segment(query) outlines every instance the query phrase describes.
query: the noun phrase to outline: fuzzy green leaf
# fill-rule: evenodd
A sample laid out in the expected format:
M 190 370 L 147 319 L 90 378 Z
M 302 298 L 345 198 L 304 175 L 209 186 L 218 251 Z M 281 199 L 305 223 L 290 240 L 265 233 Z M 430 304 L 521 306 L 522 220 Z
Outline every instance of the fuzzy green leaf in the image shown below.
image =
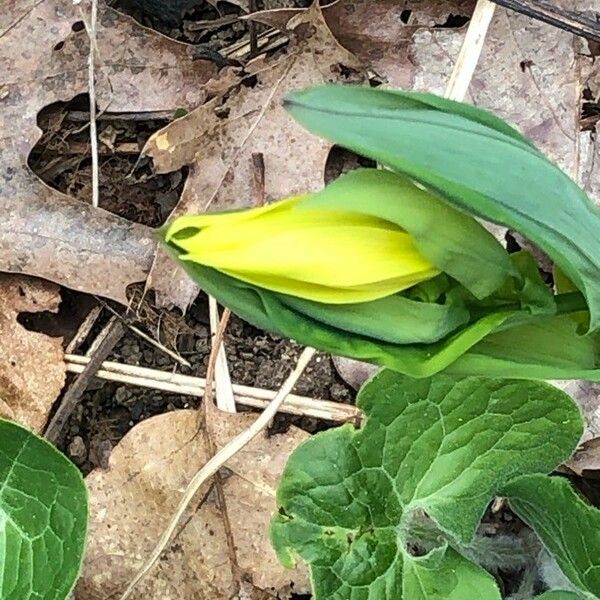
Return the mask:
M 280 512 L 272 522 L 272 542 L 283 564 L 292 565 L 297 554 L 310 564 L 317 599 L 388 600 L 411 597 L 400 592 L 414 565 L 407 571 L 406 561 L 415 561 L 405 547 L 413 521 L 424 511 L 451 538 L 468 545 L 491 497 L 511 479 L 524 473 L 547 472 L 571 454 L 581 435 L 582 421 L 578 409 L 568 395 L 542 382 L 470 378 L 459 380 L 443 375 L 417 381 L 385 369 L 361 389 L 357 402 L 367 416 L 364 426 L 358 431 L 347 425 L 318 434 L 301 445 L 292 455 L 282 477 L 277 497 Z
M 483 569 L 463 557 L 452 549 L 448 549 L 443 555 L 442 559 L 429 566 L 429 561 L 405 555 L 403 569 L 403 599 L 412 600 L 501 600 L 501 596 L 497 585 L 493 577 Z
M 567 591 L 553 590 L 544 593 L 538 596 L 536 596 L 534 600 L 581 600 L 581 596 L 575 593 Z
M 562 571 L 576 589 L 589 598 L 600 598 L 600 510 L 586 503 L 573 489 L 567 480 L 560 478 L 529 475 L 517 479 L 508 485 L 504 491 L 509 500 L 511 508 L 535 531 L 557 562 Z
M 8 600 L 62 600 L 69 595 L 78 576 L 83 555 L 87 524 L 87 492 L 79 470 L 51 444 L 12 422 L 0 420 L 0 598 Z
M 490 221 L 513 228 L 534 242 L 552 258 L 586 296 L 591 314 L 590 330 L 600 329 L 600 213 L 579 187 L 520 134 L 499 119 L 480 109 L 427 94 L 345 86 L 322 86 L 289 95 L 286 105 L 291 114 L 311 131 L 412 178 L 438 194 L 451 204 Z

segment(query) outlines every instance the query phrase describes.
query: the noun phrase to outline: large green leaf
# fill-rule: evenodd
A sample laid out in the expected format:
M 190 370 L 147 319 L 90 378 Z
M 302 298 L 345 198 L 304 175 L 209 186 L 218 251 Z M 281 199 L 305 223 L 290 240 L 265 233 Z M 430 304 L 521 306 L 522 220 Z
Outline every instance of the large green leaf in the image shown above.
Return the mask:
M 27 430 L 9 421 L 0 420 L 0 599 L 5 600 L 63 600 L 69 595 L 79 573 L 84 550 L 87 522 L 87 494 L 83 480 L 77 468 L 50 444 Z
M 547 472 L 571 454 L 581 435 L 582 423 L 579 411 L 568 395 L 542 382 L 471 378 L 460 380 L 444 375 L 416 381 L 385 369 L 362 388 L 357 401 L 367 417 L 364 426 L 358 431 L 347 425 L 318 434 L 301 445 L 291 456 L 280 482 L 277 499 L 280 510 L 272 525 L 272 540 L 283 564 L 292 565 L 297 554 L 309 563 L 314 584 L 315 599 L 412 600 L 413 596 L 400 592 L 410 583 L 411 589 L 430 572 L 421 572 L 432 564 L 418 562 L 406 549 L 408 539 L 413 540 L 412 523 L 424 512 L 451 538 L 468 545 L 491 497 L 511 479 L 524 473 Z M 463 600 L 477 600 L 486 596 L 464 595 Z M 441 560 L 443 545 L 433 552 Z M 448 554 L 445 564 L 455 560 Z M 422 596 L 441 599 L 446 596 Z
M 600 357 L 594 336 L 582 336 L 577 333 L 577 323 L 567 316 L 541 317 L 510 311 L 492 313 L 434 343 L 401 344 L 402 336 L 413 336 L 417 339 L 437 339 L 442 331 L 463 317 L 456 307 L 445 314 L 442 308 L 433 321 L 427 321 L 432 309 L 423 303 L 424 312 L 420 313 L 416 302 L 410 306 L 402 300 L 387 300 L 377 303 L 366 303 L 352 315 L 353 308 L 349 305 L 339 312 L 330 306 L 272 292 L 235 279 L 214 269 L 186 261 L 182 265 L 199 286 L 241 317 L 257 327 L 280 334 L 321 350 L 378 364 L 417 378 L 430 376 L 445 369 L 456 375 L 486 375 L 492 377 L 517 377 L 541 379 L 579 379 L 600 380 Z M 514 325 L 507 333 L 497 329 Z M 406 308 L 399 319 L 397 311 Z
M 600 510 L 586 503 L 573 489 L 567 480 L 561 478 L 530 475 L 521 477 L 510 483 L 503 492 L 508 497 L 511 508 L 535 531 L 557 562 L 563 572 L 573 585 L 577 589 L 587 598 L 600 598 Z
M 595 330 L 600 327 L 600 222 L 598 210 L 579 187 L 514 129 L 482 110 L 427 94 L 345 86 L 322 86 L 289 95 L 286 105 L 291 114 L 311 131 L 408 176 L 416 180 L 454 205 L 469 213 L 515 229 L 534 242 L 552 258 L 586 296 L 591 312 L 590 329 Z

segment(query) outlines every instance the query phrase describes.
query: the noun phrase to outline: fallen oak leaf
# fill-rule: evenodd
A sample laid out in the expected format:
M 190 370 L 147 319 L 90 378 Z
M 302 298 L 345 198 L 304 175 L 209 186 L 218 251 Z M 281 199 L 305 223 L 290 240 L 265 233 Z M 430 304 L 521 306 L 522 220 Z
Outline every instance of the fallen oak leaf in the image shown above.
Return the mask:
M 331 144 L 310 134 L 291 120 L 282 106 L 282 99 L 291 90 L 326 81 L 361 81 L 361 65 L 353 55 L 339 45 L 326 24 L 320 7 L 315 3 L 310 9 L 294 16 L 288 25 L 293 38 L 285 54 L 255 63 L 246 83 L 200 107 L 154 134 L 147 143 L 143 153 L 153 158 L 156 172 L 164 173 L 190 164 L 190 171 L 179 203 L 170 218 L 190 213 L 199 213 L 211 209 L 222 210 L 249 206 L 255 197 L 252 154 L 262 154 L 265 168 L 265 193 L 267 201 L 317 189 L 322 186 L 324 169 Z M 197 288 L 179 267 L 175 268 L 172 260 L 160 249 L 149 278 L 149 287 L 156 291 L 159 304 L 173 304 L 185 311 L 197 294 Z
M 189 480 L 209 458 L 203 436 L 198 430 L 198 413 L 193 410 L 179 410 L 148 419 L 132 429 L 114 449 L 107 470 L 96 469 L 86 479 L 90 495 L 90 522 L 88 550 L 81 579 L 76 590 L 76 598 L 82 600 L 99 600 L 122 591 L 150 553 L 174 511 Z M 292 581 L 294 592 L 309 591 L 305 570 L 289 571 L 279 566 L 268 539 L 268 524 L 275 505 L 274 490 L 287 458 L 293 449 L 309 435 L 293 427 L 285 435 L 268 437 L 266 433 L 256 438 L 227 464 L 233 474 L 223 482 L 228 514 L 233 533 L 239 567 L 256 588 L 282 594 L 289 593 Z M 208 482 L 196 497 L 198 503 L 187 511 L 178 531 L 161 559 L 135 589 L 131 598 L 160 598 L 164 600 L 190 600 L 198 598 L 230 598 L 235 591 L 235 578 L 231 566 L 225 564 L 228 551 L 221 514 Z M 249 413 L 233 415 L 220 413 L 215 439 L 220 446 L 247 427 L 256 417 Z
M 60 300 L 59 288 L 55 285 L 44 281 L 16 275 L 0 274 L 0 416 L 13 420 L 29 428 L 39 431 L 43 428 L 51 408 L 65 383 L 66 369 L 61 339 L 49 337 L 41 333 L 29 331 L 16 320 L 19 314 L 25 312 L 57 311 Z
M 85 31 L 78 27 L 82 12 L 69 0 L 49 0 L 32 4 L 24 0 L 10 0 L 0 20 L 0 151 L 2 155 L 0 205 L 4 217 L 0 226 L 0 270 L 39 276 L 77 290 L 100 294 L 124 302 L 127 284 L 145 280 L 155 251 L 155 243 L 149 229 L 77 201 L 46 186 L 27 166 L 28 155 L 41 134 L 36 122 L 38 110 L 51 103 L 69 100 L 76 95 L 87 92 L 87 66 L 89 42 Z M 194 61 L 185 46 L 143 28 L 100 2 L 97 38 L 99 58 L 96 70 L 98 103 L 100 108 L 118 112 L 173 110 L 178 107 L 193 107 L 206 99 L 202 84 L 215 74 L 215 66 L 205 61 Z M 33 40 L 35 44 L 24 44 L 23 40 Z

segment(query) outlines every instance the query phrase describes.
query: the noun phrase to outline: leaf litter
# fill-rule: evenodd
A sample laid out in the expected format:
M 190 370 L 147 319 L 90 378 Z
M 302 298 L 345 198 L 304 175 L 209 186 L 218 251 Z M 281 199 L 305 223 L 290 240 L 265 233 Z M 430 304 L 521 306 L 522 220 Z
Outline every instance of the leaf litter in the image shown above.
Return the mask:
M 262 155 L 267 200 L 321 185 L 329 147 L 300 130 L 295 132 L 277 104 L 286 90 L 325 80 L 358 80 L 362 65 L 385 84 L 442 91 L 460 46 L 465 28 L 448 15 L 469 16 L 473 2 L 413 2 L 342 0 L 321 12 L 279 11 L 279 26 L 292 34 L 288 51 L 251 62 L 243 71 L 229 67 L 216 76 L 214 66 L 191 58 L 187 48 L 136 25 L 128 18 L 101 7 L 99 87 L 100 109 L 136 112 L 199 107 L 156 134 L 146 150 L 160 173 L 191 165 L 191 172 L 178 211 L 240 207 L 256 198 L 256 162 L 252 155 Z M 2 53 L 6 83 L 0 85 L 0 112 L 3 188 L 0 203 L 11 217 L 0 228 L 0 270 L 35 274 L 69 287 L 93 292 L 124 301 L 127 283 L 145 280 L 155 254 L 150 230 L 62 195 L 42 184 L 26 167 L 27 155 L 39 136 L 35 115 L 42 106 L 87 91 L 87 39 L 85 31 L 71 31 L 82 15 L 69 1 L 49 0 L 36 6 L 13 0 L 11 9 L 0 18 L 0 45 L 10 50 Z M 113 450 L 107 470 L 97 469 L 88 476 L 93 508 L 89 553 L 77 597 L 92 600 L 123 589 L 157 541 L 186 483 L 208 457 L 194 411 L 184 410 L 153 417 L 136 426 Z M 498 10 L 470 91 L 470 101 L 495 110 L 519 126 L 597 196 L 599 183 L 593 168 L 598 150 L 590 131 L 579 132 L 580 89 L 595 103 L 600 96 L 598 70 L 578 40 L 520 16 Z M 285 571 L 277 565 L 265 531 L 274 505 L 273 492 L 287 456 L 307 434 L 292 428 L 284 435 L 260 438 L 230 462 L 224 485 L 240 570 L 252 580 L 243 591 L 254 599 L 308 591 L 306 573 Z M 137 591 L 139 598 L 229 598 L 238 582 L 232 568 L 222 514 L 210 486 L 203 490 L 159 564 Z M 23 329 L 15 318 L 20 311 L 55 310 L 59 299 L 55 286 L 23 279 L 31 288 L 22 304 L 14 283 L 0 285 L 0 339 L 31 336 L 36 349 L 48 343 L 43 369 L 56 370 L 56 383 L 44 408 L 28 408 L 21 396 L 0 408 L 37 428 L 64 383 L 61 342 Z M 598 390 L 585 389 L 580 397 L 588 419 L 587 443 L 568 466 L 581 475 L 598 468 Z M 197 292 L 162 266 L 158 258 L 151 283 L 165 302 L 186 307 Z M 251 415 L 214 415 L 211 421 L 220 445 L 254 419 Z M 19 41 L 25 31 L 41 40 L 30 63 L 21 59 Z M 17 216 L 24 223 L 36 223 L 38 240 L 18 234 Z M 8 126 L 23 123 L 18 137 Z M 30 404 L 35 392 L 28 390 Z
M 40 432 L 47 421 L 48 415 L 65 382 L 66 370 L 61 339 L 49 337 L 41 333 L 27 330 L 17 319 L 21 313 L 37 313 L 43 311 L 57 312 L 60 301 L 59 287 L 48 282 L 18 275 L 0 274 L 0 417 L 11 419 Z
M 237 565 L 231 564 L 222 514 L 210 484 L 199 491 L 195 506 L 190 507 L 165 553 L 152 571 L 138 586 L 132 597 L 183 600 L 198 598 L 230 598 L 235 594 L 240 575 L 234 569 L 239 568 L 242 580 L 250 581 L 254 587 L 284 598 L 293 590 L 301 593 L 309 590 L 306 570 L 288 571 L 278 564 L 268 539 L 268 524 L 275 507 L 274 490 L 289 454 L 309 434 L 292 427 L 285 435 L 260 436 L 234 457 L 227 466 L 228 472 L 223 485 L 236 554 Z M 180 410 L 151 418 L 141 423 L 125 436 L 112 452 L 107 470 L 97 469 L 85 478 L 90 492 L 91 512 L 89 543 L 82 576 L 76 591 L 76 598 L 83 600 L 99 600 L 122 591 L 152 550 L 171 516 L 189 480 L 209 458 L 204 438 L 198 430 L 198 413 L 193 410 Z M 227 414 L 219 412 L 211 416 L 215 442 L 220 448 L 232 437 L 249 426 L 256 416 L 250 414 Z
M 0 168 L 0 206 L 5 217 L 0 226 L 0 270 L 38 276 L 74 289 L 126 301 L 125 289 L 128 284 L 145 280 L 155 251 L 155 244 L 151 230 L 63 195 L 46 186 L 27 166 L 27 156 L 41 135 L 36 121 L 38 111 L 51 103 L 68 100 L 87 91 L 87 58 L 89 44 L 80 9 L 68 0 L 50 0 L 32 5 L 24 0 L 11 0 L 0 20 L 0 69 L 3 76 L 0 85 L 0 151 L 3 159 Z M 98 26 L 99 64 L 97 68 L 97 91 L 99 108 L 116 112 L 168 110 L 194 106 L 205 99 L 202 84 L 215 74 L 214 64 L 193 59 L 186 46 L 169 40 L 137 25 L 128 18 L 101 5 Z M 23 39 L 36 41 L 24 47 Z

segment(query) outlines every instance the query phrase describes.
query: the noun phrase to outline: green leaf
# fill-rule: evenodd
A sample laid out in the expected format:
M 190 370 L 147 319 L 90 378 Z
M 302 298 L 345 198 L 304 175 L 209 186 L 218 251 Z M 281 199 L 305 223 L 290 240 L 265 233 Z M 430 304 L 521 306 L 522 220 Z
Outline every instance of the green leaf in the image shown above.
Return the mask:
M 512 510 L 518 515 L 535 531 L 554 558 L 565 575 L 574 586 L 588 597 L 600 597 L 600 510 L 586 503 L 573 489 L 568 481 L 561 478 L 530 475 L 516 479 L 505 488 L 504 493 L 508 498 Z
M 239 316 L 257 327 L 280 334 L 323 351 L 375 363 L 416 378 L 427 377 L 443 370 L 455 375 L 484 375 L 492 377 L 517 377 L 541 379 L 577 379 L 600 380 L 600 368 L 597 342 L 593 336 L 584 337 L 577 333 L 577 322 L 567 316 L 541 317 L 510 311 L 491 313 L 436 342 L 402 344 L 411 335 L 417 340 L 436 339 L 464 317 L 455 305 L 445 313 L 443 304 L 437 313 L 425 303 L 408 304 L 401 300 L 365 303 L 353 313 L 353 306 L 343 308 L 338 314 L 335 307 L 265 290 L 240 281 L 216 270 L 183 260 L 182 265 L 203 290 L 212 295 Z M 512 325 L 510 331 L 497 331 Z M 175 256 L 177 250 L 167 246 Z M 401 318 L 397 311 L 404 310 Z
M 567 591 L 563 591 L 553 590 L 544 593 L 538 596 L 536 596 L 534 600 L 580 600 L 581 596 L 575 593 Z
M 483 569 L 463 557 L 454 550 L 450 549 L 445 552 L 441 561 L 437 564 L 429 566 L 421 559 L 405 556 L 404 565 L 403 598 L 410 600 L 431 600 L 435 599 L 454 600 L 501 600 L 501 596 L 497 585 L 493 577 Z
M 79 470 L 51 444 L 12 422 L 0 420 L 0 598 L 8 600 L 62 600 L 70 594 L 79 573 L 84 550 L 87 524 L 87 493 Z
M 291 94 L 286 103 L 289 112 L 311 131 L 382 164 L 417 181 L 449 202 L 471 214 L 517 230 L 545 251 L 586 296 L 591 314 L 590 330 L 600 328 L 600 213 L 576 184 L 515 130 L 483 110 L 426 94 L 346 86 L 322 86 Z
M 468 310 L 463 306 L 415 301 L 397 294 L 366 303 L 338 305 L 324 304 L 290 296 L 281 297 L 282 303 L 290 309 L 299 314 L 305 315 L 324 325 L 353 334 L 396 344 L 427 343 L 437 342 L 468 323 L 470 316 Z
M 513 477 L 530 472 L 548 472 L 572 453 L 582 432 L 582 420 L 577 408 L 568 395 L 542 382 L 470 378 L 460 380 L 444 375 L 416 381 L 385 369 L 362 388 L 357 401 L 367 417 L 364 426 L 358 431 L 347 425 L 315 435 L 297 448 L 290 458 L 278 488 L 277 499 L 280 510 L 271 523 L 273 544 L 283 564 L 292 565 L 297 554 L 309 563 L 315 587 L 315 598 L 382 600 L 412 597 L 401 595 L 407 560 L 415 561 L 405 546 L 413 523 L 424 511 L 448 536 L 468 545 L 491 497 Z
M 448 368 L 448 372 L 457 375 L 509 375 L 513 377 L 544 379 L 586 379 L 596 381 L 600 380 L 598 335 L 583 336 L 578 332 L 579 322 L 570 315 L 527 318 L 524 322 L 520 314 L 513 317 L 523 322 L 514 328 L 509 321 L 500 326 L 498 331 L 492 333 L 474 345 Z

